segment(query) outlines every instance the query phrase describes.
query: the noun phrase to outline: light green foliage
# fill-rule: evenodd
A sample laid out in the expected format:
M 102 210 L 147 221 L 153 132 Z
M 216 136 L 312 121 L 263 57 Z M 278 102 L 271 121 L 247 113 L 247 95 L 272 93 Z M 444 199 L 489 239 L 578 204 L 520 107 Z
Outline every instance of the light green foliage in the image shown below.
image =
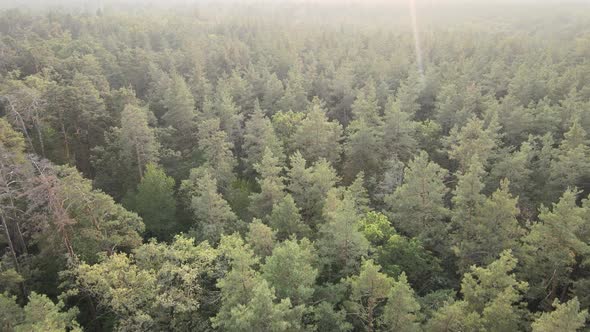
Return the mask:
M 548 313 L 544 313 L 532 323 L 532 332 L 550 332 L 554 331 L 573 332 L 582 330 L 586 324 L 588 316 L 588 310 L 580 310 L 580 304 L 576 297 L 565 303 L 560 303 L 556 298 L 553 303 L 554 311 Z
M 180 191 L 193 214 L 193 229 L 199 234 L 199 238 L 206 239 L 217 242 L 222 234 L 228 234 L 237 228 L 237 218 L 228 203 L 218 191 L 217 181 L 213 174 L 211 169 L 207 167 L 202 167 L 191 170 L 189 179 L 182 181 Z
M 221 291 L 221 305 L 216 316 L 211 319 L 214 327 L 228 328 L 236 307 L 239 305 L 246 305 L 253 297 L 253 289 L 262 281 L 259 273 L 253 269 L 253 266 L 259 262 L 251 247 L 243 241 L 239 235 L 223 236 L 219 246 L 219 252 L 228 261 L 229 267 L 229 271 L 221 278 L 217 282 L 217 286 Z
M 156 296 L 156 276 L 148 271 L 140 268 L 132 262 L 131 258 L 124 254 L 114 254 L 104 261 L 96 265 L 81 264 L 74 271 L 78 289 L 97 298 L 99 302 L 120 317 L 118 323 L 121 328 L 138 329 L 148 329 L 154 324 L 153 319 L 149 314 L 149 310 Z
M 262 267 L 262 275 L 276 291 L 276 295 L 281 299 L 290 299 L 294 305 L 303 304 L 307 303 L 313 294 L 314 290 L 315 281 L 319 271 L 314 267 L 317 262 L 317 256 L 315 249 L 310 241 L 306 239 L 299 241 L 292 239 L 283 242 L 274 248 L 270 257 L 267 257 L 266 262 Z
M 359 221 L 360 229 L 365 237 L 372 245 L 376 246 L 380 246 L 384 244 L 388 241 L 390 237 L 396 234 L 395 229 L 391 226 L 390 222 L 384 214 L 379 213 L 370 211 Z
M 191 318 L 200 306 L 203 291 L 201 282 L 212 267 L 212 263 L 218 254 L 206 243 L 195 245 L 194 240 L 178 235 L 170 245 L 152 241 L 136 249 L 133 255 L 115 254 L 94 265 L 82 264 L 74 268 L 77 289 L 97 299 L 101 305 L 105 307 L 119 318 L 117 322 L 118 328 L 124 330 L 153 329 L 160 323 L 173 329 L 192 325 Z
M 5 165 L 14 164 L 23 164 L 25 161 L 25 141 L 22 135 L 13 129 L 9 123 L 4 119 L 4 118 L 0 118 L 0 148 L 2 148 L 2 161 Z
M 299 150 L 304 158 L 308 161 L 312 163 L 324 158 L 335 165 L 340 159 L 341 147 L 340 142 L 342 134 L 342 126 L 338 123 L 329 121 L 326 115 L 323 103 L 318 99 L 314 99 L 307 111 L 306 117 L 301 122 L 294 134 L 295 149 Z
M 383 331 L 410 332 L 421 331 L 420 320 L 420 305 L 416 299 L 413 290 L 409 284 L 404 273 L 402 273 L 396 282 L 395 280 L 388 296 L 387 302 L 384 307 L 380 322 Z
M 0 294 L 0 323 L 3 331 L 26 332 L 59 332 L 66 331 L 81 332 L 82 330 L 76 321 L 76 317 L 79 311 L 75 307 L 65 311 L 63 302 L 53 303 L 47 296 L 38 294 L 34 292 L 29 295 L 27 306 L 20 308 L 16 303 L 16 298 Z
M 424 248 L 420 241 L 414 238 L 411 239 L 398 234 L 392 226 L 386 216 L 380 213 L 373 212 L 369 212 L 359 221 L 360 229 L 363 234 L 372 245 L 371 251 L 375 253 L 375 258 L 378 264 L 382 266 L 383 272 L 390 276 L 399 276 L 403 273 L 408 275 L 410 282 L 422 292 L 433 287 L 433 283 L 439 276 L 442 271 L 439 260 L 431 253 Z
M 153 236 L 162 239 L 166 238 L 175 226 L 176 201 L 174 197 L 174 190 L 175 182 L 173 178 L 167 176 L 162 169 L 153 164 L 147 164 L 145 175 L 137 187 L 137 191 L 126 198 L 125 205 L 139 214 L 143 219 L 146 229 L 146 235 L 149 237 Z

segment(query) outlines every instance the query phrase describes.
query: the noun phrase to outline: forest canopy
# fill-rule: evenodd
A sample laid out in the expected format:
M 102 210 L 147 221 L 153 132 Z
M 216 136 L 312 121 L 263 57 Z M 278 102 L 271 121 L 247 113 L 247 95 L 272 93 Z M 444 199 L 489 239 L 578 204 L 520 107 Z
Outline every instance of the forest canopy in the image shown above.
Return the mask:
M 587 3 L 435 1 L 360 2 L 348 1 L 185 1 L 165 2 L 102 1 L 2 4 L 0 18 L 0 331 L 487 331 L 586 331 L 590 298 L 590 7 Z

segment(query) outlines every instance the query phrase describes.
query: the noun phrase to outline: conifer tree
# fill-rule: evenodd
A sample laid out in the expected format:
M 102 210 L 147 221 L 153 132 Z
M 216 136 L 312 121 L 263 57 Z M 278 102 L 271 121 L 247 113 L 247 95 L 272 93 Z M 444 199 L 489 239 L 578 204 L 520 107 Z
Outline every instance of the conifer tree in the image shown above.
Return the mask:
M 382 315 L 380 319 L 381 330 L 385 331 L 414 332 L 421 331 L 420 322 L 420 305 L 415 296 L 414 291 L 408 283 L 406 276 L 403 272 L 399 277 L 397 281 L 394 281 L 388 296 L 386 305 L 384 307 Z
M 262 161 L 266 148 L 269 148 L 275 156 L 284 162 L 284 157 L 281 144 L 275 133 L 273 126 L 269 119 L 265 117 L 264 113 L 260 109 L 256 109 L 249 119 L 245 124 L 243 150 L 245 155 L 244 160 L 248 172 L 255 173 L 254 166 Z
M 284 240 L 294 234 L 297 238 L 302 238 L 310 233 L 310 229 L 303 221 L 301 217 L 299 208 L 296 206 L 295 202 L 290 194 L 286 194 L 284 198 L 273 206 L 272 212 L 268 217 L 268 223 L 277 233 L 278 240 Z
M 316 278 L 318 274 L 318 270 L 314 266 L 317 262 L 316 253 L 312 243 L 306 239 L 299 241 L 294 239 L 290 239 L 283 242 L 273 249 L 272 255 L 267 258 L 265 263 L 262 268 L 262 275 L 276 291 L 277 296 L 282 299 L 290 299 L 294 305 L 305 304 L 313 295 Z
M 577 298 L 574 298 L 565 303 L 560 303 L 556 298 L 553 303 L 554 311 L 548 313 L 544 313 L 532 323 L 532 332 L 547 332 L 556 331 L 573 332 L 580 331 L 586 324 L 588 316 L 588 310 L 580 310 L 580 304 Z
M 206 167 L 191 170 L 190 178 L 181 182 L 180 191 L 184 194 L 186 202 L 190 202 L 190 209 L 193 213 L 193 229 L 198 232 L 199 238 L 217 241 L 222 234 L 228 234 L 237 229 L 237 218 L 227 202 L 219 192 L 217 182 L 210 169 Z
M 305 118 L 301 122 L 294 135 L 294 148 L 300 151 L 304 158 L 309 162 L 313 163 L 322 158 L 324 158 L 333 164 L 339 163 L 342 148 L 340 142 L 342 134 L 342 128 L 340 124 L 328 120 L 323 102 L 316 98 L 309 107 Z
M 272 212 L 273 206 L 282 200 L 285 195 L 284 188 L 285 190 L 284 179 L 282 175 L 283 169 L 278 158 L 274 156 L 271 150 L 267 147 L 262 158 L 261 162 L 255 165 L 255 169 L 260 176 L 257 179 L 260 189 L 260 193 L 255 193 L 250 196 L 251 202 L 251 210 L 254 216 L 261 218 L 265 217 Z
M 146 165 L 146 173 L 142 180 L 138 185 L 136 193 L 131 193 L 126 199 L 126 203 L 129 208 L 137 212 L 142 217 L 146 227 L 147 237 L 153 236 L 162 239 L 166 238 L 175 226 L 176 202 L 174 196 L 174 191 L 175 181 L 170 177 L 166 176 L 163 170 L 152 164 Z
M 362 265 L 358 276 L 349 277 L 346 281 L 350 286 L 351 290 L 350 300 L 346 304 L 348 311 L 357 319 L 361 322 L 365 330 L 370 332 L 375 331 L 377 320 L 378 322 L 377 310 L 385 303 L 393 285 L 393 279 L 380 272 L 380 266 L 375 264 L 372 260 L 365 260 Z
M 385 198 L 394 223 L 397 229 L 412 237 L 417 237 L 424 242 L 426 247 L 437 252 L 445 252 L 444 243 L 448 240 L 446 234 L 448 234 L 445 218 L 450 214 L 444 203 L 444 199 L 448 190 L 444 184 L 447 172 L 435 163 L 430 161 L 426 152 L 422 152 L 409 163 L 405 172 L 403 184 L 397 188 L 393 194 Z

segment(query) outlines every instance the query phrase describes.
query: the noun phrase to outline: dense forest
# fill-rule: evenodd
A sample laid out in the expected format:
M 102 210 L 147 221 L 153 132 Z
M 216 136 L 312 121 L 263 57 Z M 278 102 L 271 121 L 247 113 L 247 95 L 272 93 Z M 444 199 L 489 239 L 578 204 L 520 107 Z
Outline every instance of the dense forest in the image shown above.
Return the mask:
M 284 2 L 185 4 L 170 6 L 111 5 L 51 8 L 16 8 L 0 10 L 0 331 L 412 331 L 563 332 L 587 330 L 590 296 L 590 4 L 460 3 L 405 1 L 394 4 Z

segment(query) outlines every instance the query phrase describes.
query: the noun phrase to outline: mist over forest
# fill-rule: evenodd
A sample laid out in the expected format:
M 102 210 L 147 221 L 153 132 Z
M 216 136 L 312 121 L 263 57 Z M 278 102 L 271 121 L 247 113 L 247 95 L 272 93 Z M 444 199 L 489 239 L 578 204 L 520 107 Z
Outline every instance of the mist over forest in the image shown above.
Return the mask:
M 392 332 L 590 332 L 590 1 L 373 0 L 0 0 L 0 331 L 170 331 L 289 332 L 293 331 Z

